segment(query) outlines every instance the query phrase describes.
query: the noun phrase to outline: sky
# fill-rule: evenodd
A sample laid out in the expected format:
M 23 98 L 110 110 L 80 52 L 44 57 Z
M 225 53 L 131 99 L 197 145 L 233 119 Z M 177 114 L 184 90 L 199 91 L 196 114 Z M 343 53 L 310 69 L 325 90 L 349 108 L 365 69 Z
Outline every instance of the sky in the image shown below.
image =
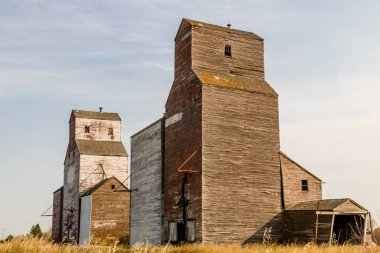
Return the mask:
M 52 204 L 53 192 L 63 184 L 63 162 L 68 142 L 68 121 L 72 109 L 97 110 L 101 105 L 107 112 L 118 112 L 123 120 L 122 139 L 128 150 L 131 135 L 162 116 L 167 96 L 173 80 L 174 38 L 182 17 L 224 26 L 230 22 L 233 28 L 254 32 L 265 39 L 265 79 L 279 94 L 281 150 L 323 180 L 323 198 L 350 197 L 371 211 L 373 217 L 380 221 L 380 165 L 379 161 L 380 125 L 380 1 L 320 0 L 256 0 L 238 1 L 220 0 L 216 1 L 184 0 L 69 0 L 61 1 L 39 0 L 0 0 L 0 238 L 27 233 L 34 224 L 39 223 L 45 231 L 51 226 L 51 218 L 39 216 Z

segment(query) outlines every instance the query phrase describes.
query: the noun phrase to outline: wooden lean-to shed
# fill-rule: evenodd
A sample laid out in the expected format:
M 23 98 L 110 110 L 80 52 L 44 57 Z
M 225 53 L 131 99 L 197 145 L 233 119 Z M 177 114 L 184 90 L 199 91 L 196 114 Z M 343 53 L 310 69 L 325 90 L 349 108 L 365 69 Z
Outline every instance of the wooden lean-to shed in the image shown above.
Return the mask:
M 357 244 L 364 243 L 368 214 L 367 210 L 349 198 L 344 199 L 331 199 L 302 202 L 297 204 L 289 208 L 284 211 L 284 233 L 286 241 L 296 242 L 337 243 L 342 243 L 349 242 Z
M 89 244 L 92 238 L 105 237 L 112 239 L 116 239 L 122 237 L 129 236 L 130 204 L 130 191 L 124 184 L 114 177 L 110 177 L 101 181 L 84 193 L 82 195 L 80 203 L 80 215 L 79 238 L 79 244 Z

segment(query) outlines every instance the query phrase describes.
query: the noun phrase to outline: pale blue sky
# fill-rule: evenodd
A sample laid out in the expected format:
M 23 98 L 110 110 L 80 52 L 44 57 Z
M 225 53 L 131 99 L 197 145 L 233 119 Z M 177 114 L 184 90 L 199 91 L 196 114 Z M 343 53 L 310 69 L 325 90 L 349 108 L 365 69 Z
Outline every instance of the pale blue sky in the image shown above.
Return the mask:
M 184 17 L 220 25 L 231 23 L 234 28 L 252 31 L 265 39 L 265 57 L 266 79 L 279 94 L 281 141 L 282 150 L 312 172 L 324 180 L 324 198 L 350 197 L 371 210 L 374 217 L 380 218 L 380 165 L 379 161 L 380 127 L 380 1 L 317 0 L 313 1 L 295 0 L 202 1 L 146 0 L 80 0 L 51 1 L 45 0 L 1 0 L 0 5 L 0 194 L 0 238 L 9 234 L 26 233 L 32 225 L 39 222 L 45 229 L 52 225 L 50 218 L 41 218 L 40 214 L 52 204 L 52 192 L 63 184 L 63 162 L 68 141 L 68 122 L 71 108 L 95 110 L 102 105 L 105 111 L 118 112 L 123 120 L 123 141 L 129 150 L 129 136 L 160 117 L 173 79 L 173 59 L 174 37 L 181 20 Z

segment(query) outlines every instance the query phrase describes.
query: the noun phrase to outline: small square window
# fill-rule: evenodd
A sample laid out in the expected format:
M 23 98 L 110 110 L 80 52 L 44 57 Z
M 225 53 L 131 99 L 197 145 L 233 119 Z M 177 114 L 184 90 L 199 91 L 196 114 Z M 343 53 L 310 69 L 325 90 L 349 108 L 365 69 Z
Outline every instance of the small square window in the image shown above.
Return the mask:
M 232 52 L 231 45 L 226 44 L 225 47 L 225 56 L 232 56 Z
M 116 188 L 114 184 L 112 184 L 111 187 L 111 189 L 115 189 Z
M 308 191 L 309 190 L 308 185 L 308 180 L 302 180 L 302 191 Z
M 109 128 L 108 131 L 108 135 L 113 135 L 113 128 Z
M 89 133 L 90 131 L 90 127 L 89 126 L 85 126 L 85 133 Z

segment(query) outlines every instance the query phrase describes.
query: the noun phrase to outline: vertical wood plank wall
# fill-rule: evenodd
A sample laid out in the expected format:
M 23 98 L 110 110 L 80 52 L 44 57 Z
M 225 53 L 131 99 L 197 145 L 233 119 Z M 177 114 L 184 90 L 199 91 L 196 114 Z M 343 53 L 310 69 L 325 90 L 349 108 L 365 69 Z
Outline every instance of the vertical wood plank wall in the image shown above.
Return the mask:
M 284 205 L 285 209 L 290 207 L 300 202 L 315 200 L 322 200 L 322 183 L 319 179 L 307 172 L 283 154 L 280 154 L 281 167 L 283 179 Z M 302 180 L 308 180 L 308 191 L 302 191 Z
M 201 211 L 202 207 L 201 194 L 201 144 L 202 140 L 201 131 L 201 84 L 196 75 L 191 68 L 191 61 L 192 57 L 191 44 L 192 37 L 191 32 L 191 27 L 188 23 L 183 23 L 180 28 L 177 35 L 175 45 L 175 79 L 170 92 L 165 108 L 165 116 L 166 120 L 177 114 L 183 115 L 180 120 L 165 127 L 164 194 L 164 241 L 169 241 L 169 221 L 181 221 L 183 217 L 182 209 L 178 204 L 181 194 L 181 184 L 184 177 L 183 173 L 178 173 L 177 169 L 189 158 L 191 154 L 198 150 L 197 154 L 192 158 L 186 166 L 187 169 L 195 169 L 199 172 L 189 176 L 186 186 L 186 196 L 190 203 L 187 207 L 187 217 L 195 220 L 196 224 L 196 240 L 201 242 L 202 238 L 201 231 L 202 227 L 201 220 Z
M 118 181 L 113 178 L 105 183 L 95 191 L 92 194 L 91 235 L 94 237 L 110 237 L 116 239 L 120 237 L 129 235 L 130 211 L 130 192 L 119 186 Z M 110 186 L 115 185 L 116 191 Z
M 279 131 L 277 97 L 222 87 L 203 85 L 203 92 L 202 128 L 203 142 L 203 158 L 202 163 L 203 175 L 202 182 L 203 190 L 202 194 L 203 202 L 203 242 L 221 242 L 236 243 L 262 241 L 264 229 L 272 227 L 272 239 L 277 240 L 282 238 L 281 197 L 281 190 L 280 167 L 278 156 L 279 148 Z
M 130 187 L 131 191 L 131 223 L 130 242 L 133 246 L 136 242 L 141 242 L 156 245 L 162 244 L 162 194 L 162 149 L 163 141 L 162 137 L 164 128 L 164 119 L 161 119 L 138 133 L 131 137 L 131 183 Z
M 313 242 L 315 239 L 316 217 L 316 211 L 284 211 L 284 229 L 285 241 L 302 243 Z M 332 215 L 319 215 L 318 220 L 318 243 L 329 243 L 331 229 Z
M 61 186 L 61 188 L 54 192 L 53 195 L 53 207 L 52 228 L 52 240 L 57 243 L 61 242 L 62 238 L 62 221 L 63 201 L 63 189 Z

